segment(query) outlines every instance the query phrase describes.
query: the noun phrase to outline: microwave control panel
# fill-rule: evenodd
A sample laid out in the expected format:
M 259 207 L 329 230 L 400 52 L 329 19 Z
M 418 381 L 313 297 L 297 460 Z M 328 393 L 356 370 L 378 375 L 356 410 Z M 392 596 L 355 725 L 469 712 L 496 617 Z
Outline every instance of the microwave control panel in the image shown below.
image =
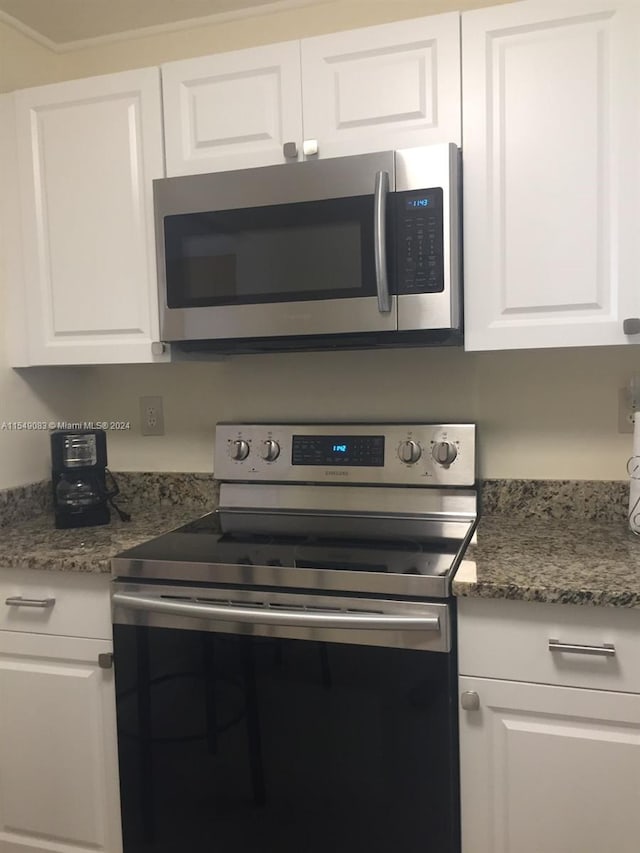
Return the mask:
M 442 292 L 444 288 L 443 194 L 442 187 L 422 190 L 399 192 L 395 193 L 397 232 L 396 255 L 398 294 L 413 294 Z

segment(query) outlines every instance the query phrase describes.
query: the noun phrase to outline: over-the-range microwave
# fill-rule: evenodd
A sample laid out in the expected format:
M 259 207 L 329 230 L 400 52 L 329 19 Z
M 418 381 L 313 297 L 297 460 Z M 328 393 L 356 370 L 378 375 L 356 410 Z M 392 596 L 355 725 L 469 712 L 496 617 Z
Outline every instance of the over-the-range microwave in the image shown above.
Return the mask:
M 201 175 L 154 180 L 154 188 L 162 341 L 181 342 L 182 348 L 237 352 L 462 342 L 459 150 L 452 143 L 425 147 Z

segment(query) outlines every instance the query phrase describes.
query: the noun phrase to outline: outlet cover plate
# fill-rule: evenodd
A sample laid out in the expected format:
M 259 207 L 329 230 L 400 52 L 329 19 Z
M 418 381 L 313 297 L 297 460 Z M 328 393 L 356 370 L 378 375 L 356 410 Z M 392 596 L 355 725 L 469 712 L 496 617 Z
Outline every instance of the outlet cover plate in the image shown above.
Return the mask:
M 153 436 L 164 435 L 163 401 L 161 396 L 149 396 L 140 398 L 141 435 L 145 436 Z
M 628 387 L 619 388 L 618 429 L 618 433 L 633 433 L 633 416 L 636 410 L 632 405 L 630 392 Z

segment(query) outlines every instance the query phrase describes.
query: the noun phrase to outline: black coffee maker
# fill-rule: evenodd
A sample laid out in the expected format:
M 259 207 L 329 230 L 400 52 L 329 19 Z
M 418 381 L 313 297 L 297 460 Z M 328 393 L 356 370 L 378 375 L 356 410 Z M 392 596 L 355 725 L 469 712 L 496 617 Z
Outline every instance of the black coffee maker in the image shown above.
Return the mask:
M 56 528 L 72 528 L 108 524 L 110 520 L 109 500 L 113 493 L 108 493 L 106 483 L 107 460 L 105 431 L 98 429 L 70 431 L 57 430 L 51 433 L 52 479 Z

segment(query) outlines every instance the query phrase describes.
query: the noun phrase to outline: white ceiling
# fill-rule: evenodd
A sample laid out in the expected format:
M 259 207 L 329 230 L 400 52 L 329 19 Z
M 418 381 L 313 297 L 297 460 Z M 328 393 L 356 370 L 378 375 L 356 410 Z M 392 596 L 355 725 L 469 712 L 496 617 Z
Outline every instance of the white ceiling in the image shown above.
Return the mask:
M 108 37 L 116 34 L 158 27 L 184 26 L 185 21 L 199 22 L 213 16 L 233 17 L 273 9 L 310 5 L 327 0 L 0 0 L 0 20 L 8 21 L 42 41 L 58 46 L 89 39 Z

